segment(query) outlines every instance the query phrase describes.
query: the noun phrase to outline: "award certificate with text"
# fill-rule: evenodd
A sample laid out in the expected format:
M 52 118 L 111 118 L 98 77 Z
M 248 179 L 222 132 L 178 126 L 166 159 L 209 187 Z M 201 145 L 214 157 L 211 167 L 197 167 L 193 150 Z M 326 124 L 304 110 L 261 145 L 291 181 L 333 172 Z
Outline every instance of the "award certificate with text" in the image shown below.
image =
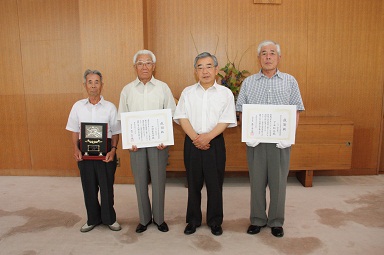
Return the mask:
M 138 148 L 155 147 L 161 144 L 166 145 L 174 145 L 174 141 L 172 117 L 172 113 L 170 109 L 164 109 L 160 110 L 153 110 L 145 111 L 127 112 L 121 113 L 122 141 L 122 149 L 131 149 L 133 144 Z
M 296 123 L 296 105 L 268 105 L 248 104 L 244 104 L 242 110 L 242 142 L 250 142 L 256 140 L 265 143 L 277 143 L 281 141 L 287 142 L 293 144 L 295 143 Z

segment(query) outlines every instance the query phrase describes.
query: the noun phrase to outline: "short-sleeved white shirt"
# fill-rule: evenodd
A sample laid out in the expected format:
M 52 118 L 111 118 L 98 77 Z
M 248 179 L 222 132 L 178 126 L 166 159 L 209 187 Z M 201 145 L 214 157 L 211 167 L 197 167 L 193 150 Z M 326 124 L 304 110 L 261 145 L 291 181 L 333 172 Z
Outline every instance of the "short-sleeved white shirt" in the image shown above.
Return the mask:
M 171 109 L 173 116 L 176 106 L 175 101 L 172 93 L 170 89 L 167 84 L 163 82 L 152 77 L 150 81 L 144 85 L 138 78 L 124 87 L 121 92 L 118 113 L 118 120 L 121 120 L 121 113 L 126 112 L 144 111 L 149 110 Z
M 215 82 L 215 84 L 206 90 L 198 83 L 185 88 L 182 93 L 175 111 L 174 118 L 175 122 L 179 124 L 179 119 L 185 118 L 189 120 L 195 132 L 201 134 L 210 132 L 216 127 L 218 123 L 229 123 L 229 127 L 235 127 L 237 124 L 234 99 L 233 93 L 227 87 L 220 85 Z
M 117 119 L 117 110 L 114 104 L 105 100 L 101 95 L 101 100 L 96 104 L 94 105 L 90 103 L 88 98 L 77 101 L 73 106 L 69 115 L 67 124 L 66 129 L 70 131 L 79 133 L 79 140 L 81 137 L 81 122 L 102 123 L 108 123 L 108 138 L 112 138 L 112 135 L 119 134 L 121 133 L 121 126 Z

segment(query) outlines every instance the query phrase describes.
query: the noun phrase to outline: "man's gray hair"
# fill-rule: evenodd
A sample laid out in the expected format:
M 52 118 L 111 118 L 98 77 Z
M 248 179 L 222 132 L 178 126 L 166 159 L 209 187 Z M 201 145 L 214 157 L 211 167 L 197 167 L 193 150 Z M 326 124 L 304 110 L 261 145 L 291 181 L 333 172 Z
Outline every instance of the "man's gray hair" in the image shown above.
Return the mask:
M 87 75 L 92 74 L 97 74 L 100 78 L 100 82 L 102 82 L 102 76 L 101 72 L 97 70 L 93 70 L 87 69 L 84 73 L 83 79 L 84 77 L 84 83 L 86 83 L 86 79 Z
M 207 52 L 203 52 L 196 56 L 196 57 L 194 61 L 194 68 L 197 68 L 197 66 L 196 66 L 199 59 L 205 58 L 208 57 L 212 58 L 214 62 L 214 66 L 216 67 L 218 66 L 218 62 L 216 56 L 211 54 Z
M 262 42 L 261 42 L 258 47 L 257 49 L 257 53 L 259 57 L 260 56 L 261 48 L 268 45 L 275 45 L 277 49 L 277 52 L 280 57 L 281 53 L 280 45 L 276 42 L 270 40 L 266 40 Z
M 153 63 L 156 63 L 156 58 L 154 54 L 154 53 L 149 50 L 147 50 L 143 49 L 145 50 L 140 50 L 134 55 L 133 60 L 133 64 L 136 64 L 136 61 L 139 55 L 150 55 L 151 58 Z

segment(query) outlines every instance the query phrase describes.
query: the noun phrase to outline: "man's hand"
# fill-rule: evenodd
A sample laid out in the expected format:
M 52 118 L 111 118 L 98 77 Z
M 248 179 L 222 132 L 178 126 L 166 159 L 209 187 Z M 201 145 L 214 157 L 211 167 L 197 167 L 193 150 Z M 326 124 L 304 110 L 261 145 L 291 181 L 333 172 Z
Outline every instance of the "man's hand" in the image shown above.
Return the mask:
M 210 136 L 207 134 L 200 134 L 196 136 L 194 140 L 193 138 L 193 143 L 196 147 L 197 148 L 203 150 L 208 150 L 210 148 L 210 144 L 209 143 L 211 140 Z
M 161 144 L 156 147 L 160 150 L 164 150 L 163 149 L 167 148 L 167 146 L 162 144 Z
M 130 148 L 129 150 L 134 152 L 138 151 L 138 150 L 137 146 L 133 145 L 132 146 L 131 150 Z
M 255 147 L 260 144 L 260 141 L 258 140 L 254 140 L 250 142 L 246 142 L 246 145 L 250 147 Z
M 82 161 L 83 159 L 82 160 L 82 155 L 81 151 L 76 147 L 78 146 L 76 146 L 74 155 L 73 155 L 76 161 Z
M 284 141 L 279 141 L 276 145 L 277 148 L 282 149 L 290 147 L 292 144 Z
M 115 156 L 116 151 L 117 150 L 113 149 L 111 151 L 106 154 L 106 156 L 105 160 L 102 161 L 104 162 L 109 162 L 113 161 Z

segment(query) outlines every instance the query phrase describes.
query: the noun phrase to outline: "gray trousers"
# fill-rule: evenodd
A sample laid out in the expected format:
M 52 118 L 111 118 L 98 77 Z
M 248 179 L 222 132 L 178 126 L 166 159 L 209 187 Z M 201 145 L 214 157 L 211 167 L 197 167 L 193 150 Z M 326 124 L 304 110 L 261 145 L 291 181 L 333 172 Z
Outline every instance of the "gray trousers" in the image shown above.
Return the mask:
M 290 152 L 291 148 L 280 149 L 276 148 L 276 144 L 262 143 L 254 147 L 247 146 L 247 159 L 250 177 L 251 195 L 251 207 L 250 220 L 252 225 L 262 226 L 267 224 L 270 227 L 281 227 L 284 223 L 286 191 L 287 179 L 289 171 Z M 268 216 L 266 212 L 266 188 L 268 184 L 270 192 L 270 202 L 268 212 Z
M 163 150 L 160 150 L 155 147 L 149 148 L 141 148 L 135 152 L 130 151 L 130 159 L 131 167 L 134 177 L 139 212 L 140 222 L 142 225 L 146 225 L 152 218 L 158 224 L 162 224 L 164 220 L 165 185 L 166 181 L 166 166 L 167 164 L 169 147 Z M 152 190 L 152 210 L 151 207 L 148 190 L 149 173 L 151 178 Z

